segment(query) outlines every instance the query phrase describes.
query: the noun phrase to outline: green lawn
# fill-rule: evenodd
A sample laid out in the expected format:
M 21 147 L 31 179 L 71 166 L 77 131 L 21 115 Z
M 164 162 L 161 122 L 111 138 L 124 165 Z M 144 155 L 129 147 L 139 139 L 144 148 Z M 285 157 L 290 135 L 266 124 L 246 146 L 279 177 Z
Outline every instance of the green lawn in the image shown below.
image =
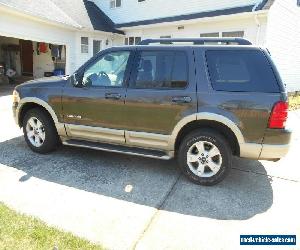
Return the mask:
M 71 233 L 67 233 L 46 225 L 46 224 L 39 220 L 34 218 L 17 213 L 1 203 L 0 204 L 0 249 L 15 250 L 24 249 L 28 250 L 33 249 L 46 249 L 52 250 L 55 246 L 57 250 L 58 249 L 85 249 L 102 249 L 101 247 L 93 244 L 85 240 L 72 235 Z
M 289 109 L 292 110 L 300 109 L 300 95 L 296 95 L 298 96 L 290 96 L 289 99 Z

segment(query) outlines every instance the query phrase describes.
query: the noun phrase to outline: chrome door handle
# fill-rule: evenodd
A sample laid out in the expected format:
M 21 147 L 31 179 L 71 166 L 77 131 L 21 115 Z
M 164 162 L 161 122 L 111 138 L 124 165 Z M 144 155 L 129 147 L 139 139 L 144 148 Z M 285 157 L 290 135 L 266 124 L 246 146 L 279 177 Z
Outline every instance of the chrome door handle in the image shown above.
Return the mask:
M 105 95 L 105 99 L 110 99 L 117 100 L 121 99 L 121 94 L 117 93 L 106 93 Z
M 193 99 L 189 96 L 177 96 L 172 98 L 172 102 L 177 103 L 190 103 L 192 100 Z

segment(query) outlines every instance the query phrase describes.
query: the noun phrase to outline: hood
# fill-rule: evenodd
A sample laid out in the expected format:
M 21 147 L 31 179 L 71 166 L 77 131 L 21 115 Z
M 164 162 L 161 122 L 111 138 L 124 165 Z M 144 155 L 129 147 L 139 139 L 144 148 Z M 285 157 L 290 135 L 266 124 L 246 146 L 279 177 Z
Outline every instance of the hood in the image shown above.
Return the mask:
M 41 88 L 45 87 L 49 88 L 54 87 L 62 87 L 65 83 L 68 80 L 69 76 L 55 76 L 51 77 L 46 77 L 28 81 L 16 87 L 16 89 L 23 88 Z

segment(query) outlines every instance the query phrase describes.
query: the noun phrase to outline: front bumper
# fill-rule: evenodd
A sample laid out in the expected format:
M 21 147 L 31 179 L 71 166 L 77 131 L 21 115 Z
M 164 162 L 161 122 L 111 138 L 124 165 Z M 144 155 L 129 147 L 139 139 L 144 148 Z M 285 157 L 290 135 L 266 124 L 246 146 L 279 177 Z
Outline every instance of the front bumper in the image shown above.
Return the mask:
M 18 103 L 13 103 L 12 109 L 13 113 L 13 116 L 16 124 L 19 126 L 19 122 L 18 111 L 17 112 L 18 108 Z

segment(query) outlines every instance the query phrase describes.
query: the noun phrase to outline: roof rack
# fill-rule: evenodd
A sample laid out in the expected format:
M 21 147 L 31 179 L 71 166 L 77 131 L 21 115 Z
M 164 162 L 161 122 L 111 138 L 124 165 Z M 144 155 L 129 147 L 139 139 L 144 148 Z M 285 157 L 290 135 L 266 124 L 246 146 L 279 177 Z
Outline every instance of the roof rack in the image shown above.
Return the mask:
M 229 44 L 235 43 L 239 45 L 252 45 L 252 43 L 246 39 L 240 38 L 219 38 L 210 37 L 206 38 L 170 38 L 150 39 L 146 39 L 141 41 L 138 45 L 148 45 L 154 43 L 162 43 L 185 42 L 191 42 L 195 45 L 203 45 L 208 42 L 218 42 L 222 43 Z

